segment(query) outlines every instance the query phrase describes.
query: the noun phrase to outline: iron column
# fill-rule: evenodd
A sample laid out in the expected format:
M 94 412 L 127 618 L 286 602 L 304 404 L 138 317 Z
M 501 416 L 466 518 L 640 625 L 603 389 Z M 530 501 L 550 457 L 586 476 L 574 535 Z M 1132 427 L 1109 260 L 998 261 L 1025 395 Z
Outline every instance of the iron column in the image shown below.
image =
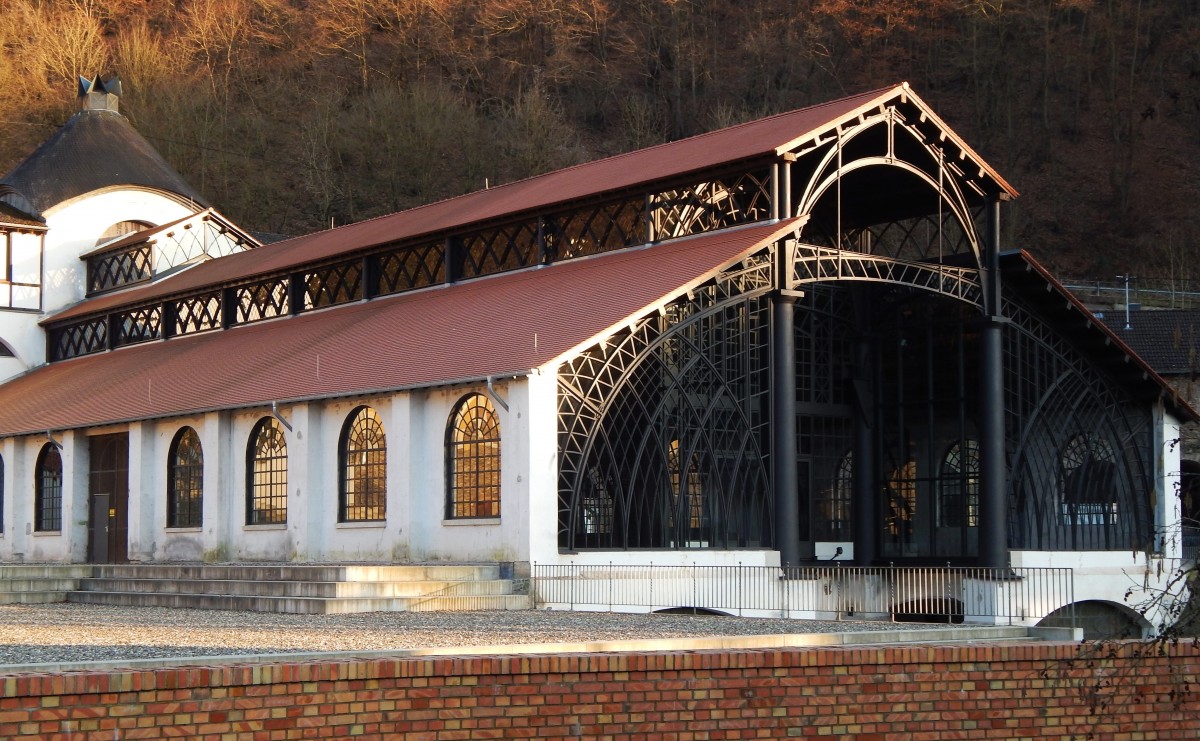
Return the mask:
M 772 456 L 772 476 L 774 489 L 776 546 L 780 553 L 781 566 L 788 567 L 798 565 L 801 557 L 800 529 L 801 521 L 798 480 L 795 362 L 794 317 L 796 295 L 778 290 L 772 298 L 772 348 L 771 352 L 773 413 Z
M 984 567 L 1006 568 L 1009 564 L 1007 522 L 1007 482 L 1004 413 L 1004 385 L 1002 331 L 1004 320 L 1001 314 L 999 260 L 1000 229 L 999 224 L 1000 199 L 994 197 L 988 204 L 987 236 L 984 241 L 983 264 L 981 272 L 985 317 L 980 336 L 981 369 L 980 399 L 980 462 L 979 561 Z

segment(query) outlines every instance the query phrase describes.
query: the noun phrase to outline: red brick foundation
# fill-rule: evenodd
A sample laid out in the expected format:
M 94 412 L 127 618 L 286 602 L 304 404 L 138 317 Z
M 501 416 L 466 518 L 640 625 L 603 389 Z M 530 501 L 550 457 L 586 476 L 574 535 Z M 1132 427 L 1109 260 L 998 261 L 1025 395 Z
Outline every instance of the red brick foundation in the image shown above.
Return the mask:
M 214 739 L 394 738 L 436 740 L 494 738 L 724 739 L 833 737 L 934 739 L 1025 738 L 1194 739 L 1200 737 L 1200 648 L 1191 644 L 1152 654 L 1134 643 L 1099 651 L 1068 644 L 1029 643 L 962 646 L 908 646 L 536 656 L 410 658 L 104 672 L 0 676 L 0 737 L 7 739 L 133 739 L 175 737 Z

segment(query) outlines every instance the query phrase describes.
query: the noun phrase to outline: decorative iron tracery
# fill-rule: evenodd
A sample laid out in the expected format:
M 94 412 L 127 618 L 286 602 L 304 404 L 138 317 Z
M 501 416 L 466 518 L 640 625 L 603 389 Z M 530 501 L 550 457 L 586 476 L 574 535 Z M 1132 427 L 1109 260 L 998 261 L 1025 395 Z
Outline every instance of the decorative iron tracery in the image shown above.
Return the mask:
M 456 405 L 448 421 L 445 439 L 446 471 L 446 519 L 496 518 L 501 516 L 501 432 L 499 418 L 489 399 L 480 393 L 466 395 Z
M 236 324 L 243 324 L 286 315 L 289 311 L 289 284 L 287 278 L 277 278 L 238 287 L 233 289 L 234 304 L 236 308 Z
M 221 328 L 222 318 L 222 306 L 221 295 L 218 291 L 178 300 L 168 303 L 174 320 L 171 330 L 172 335 L 192 334 Z
M 379 267 L 379 275 L 375 292 L 380 295 L 402 292 L 445 282 L 444 242 L 439 241 L 393 249 L 376 256 Z
M 587 209 L 581 209 L 547 219 L 544 229 L 545 246 L 548 261 L 576 258 L 643 244 L 649 241 L 646 220 L 646 198 L 638 197 L 609 202 Z
M 559 370 L 559 543 L 561 548 L 728 548 L 769 546 L 773 537 L 772 506 L 768 490 L 768 436 L 769 398 L 768 362 L 770 255 L 753 256 L 743 264 L 563 364 Z
M 698 183 L 685 187 L 659 192 L 650 199 L 652 239 L 656 241 L 716 230 L 740 224 L 768 219 L 772 216 L 770 174 L 765 170 L 740 173 Z
M 151 246 L 146 242 L 129 248 L 101 254 L 90 258 L 87 263 L 88 294 L 106 291 L 149 280 L 153 274 Z
M 303 307 L 307 310 L 340 304 L 361 299 L 363 286 L 362 260 L 351 260 L 304 273 L 301 279 L 304 288 Z
M 197 528 L 202 526 L 203 484 L 203 453 L 200 438 L 192 427 L 185 426 L 176 433 L 168 452 L 167 528 Z
M 953 527 L 977 527 L 979 507 L 979 444 L 973 437 L 952 444 L 943 457 L 941 464 L 939 482 L 938 526 Z
M 42 448 L 36 461 L 35 474 L 34 529 L 38 532 L 56 532 L 61 530 L 62 522 L 62 505 L 63 469 L 61 456 L 57 446 L 51 442 L 47 442 Z
M 384 428 L 376 411 L 368 406 L 361 406 L 352 411 L 345 422 L 339 441 L 339 522 L 382 521 L 386 519 L 386 495 L 387 448 Z
M 461 262 L 457 278 L 468 278 L 533 266 L 540 262 L 538 224 L 535 219 L 513 223 L 466 235 L 460 238 Z
M 1069 339 L 1011 298 L 1004 302 L 1004 312 L 1013 322 L 1004 334 L 1005 370 L 1005 407 L 1010 469 L 1010 546 L 1041 550 L 1134 550 L 1150 548 L 1153 537 L 1153 520 L 1150 512 L 1153 426 L 1150 410 L 1100 371 L 1070 344 Z
M 133 308 L 113 315 L 112 340 L 113 348 L 162 338 L 163 325 L 162 320 L 161 307 L 156 306 Z
M 286 440 L 282 429 L 273 417 L 264 417 L 254 427 L 248 441 L 246 461 L 246 525 L 281 524 L 287 522 L 287 475 L 288 461 Z
M 108 316 L 88 319 L 60 327 L 51 328 L 48 333 L 49 353 L 51 360 L 57 361 L 107 350 L 109 325 Z

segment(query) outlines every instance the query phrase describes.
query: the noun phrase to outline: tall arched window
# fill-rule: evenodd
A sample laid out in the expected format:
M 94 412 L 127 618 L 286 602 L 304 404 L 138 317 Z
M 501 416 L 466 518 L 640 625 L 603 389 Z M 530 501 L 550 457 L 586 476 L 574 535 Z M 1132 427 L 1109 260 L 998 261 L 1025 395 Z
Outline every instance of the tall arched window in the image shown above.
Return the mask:
M 203 454 L 200 439 L 192 427 L 183 427 L 174 437 L 168 454 L 168 528 L 193 528 L 202 526 L 203 460 Z
M 979 446 L 976 440 L 968 438 L 961 443 L 955 443 L 947 451 L 941 463 L 939 484 L 940 492 L 940 499 L 938 511 L 938 525 L 949 527 L 976 527 L 978 523 L 979 487 Z
M 264 417 L 255 426 L 250 436 L 247 450 L 246 523 L 252 525 L 285 523 L 287 519 L 287 454 L 286 441 L 282 430 L 273 417 Z
M 46 443 L 39 454 L 35 470 L 35 505 L 34 530 L 41 532 L 61 531 L 63 470 L 61 457 L 57 446 L 53 443 Z
M 1063 523 L 1069 525 L 1105 525 L 1117 523 L 1119 515 L 1116 486 L 1116 466 L 1114 452 L 1107 439 L 1097 434 L 1089 432 L 1076 435 L 1070 439 L 1062 451 L 1060 461 L 1060 475 L 1062 498 L 1061 508 Z
M 500 516 L 500 429 L 498 416 L 488 399 L 480 394 L 471 394 L 459 401 L 450 417 L 446 433 L 447 519 L 472 518 L 494 518 Z
M 375 410 L 363 405 L 352 412 L 344 424 L 339 442 L 339 522 L 372 521 L 386 520 L 386 472 L 387 454 L 384 428 Z

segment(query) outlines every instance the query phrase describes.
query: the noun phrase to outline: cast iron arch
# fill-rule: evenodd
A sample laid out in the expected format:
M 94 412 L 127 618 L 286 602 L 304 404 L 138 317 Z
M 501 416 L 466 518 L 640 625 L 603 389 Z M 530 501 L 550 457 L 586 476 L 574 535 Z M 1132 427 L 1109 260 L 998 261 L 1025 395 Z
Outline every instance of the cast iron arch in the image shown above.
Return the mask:
M 386 485 L 387 451 L 384 427 L 375 409 L 365 405 L 356 408 L 348 415 L 341 432 L 338 451 L 339 471 L 339 501 L 338 518 L 340 522 L 382 521 L 386 519 Z
M 186 425 L 176 433 L 169 448 L 167 477 L 168 481 L 168 528 L 197 528 L 202 526 L 203 490 L 203 469 L 204 465 L 202 444 L 198 435 L 192 427 Z

